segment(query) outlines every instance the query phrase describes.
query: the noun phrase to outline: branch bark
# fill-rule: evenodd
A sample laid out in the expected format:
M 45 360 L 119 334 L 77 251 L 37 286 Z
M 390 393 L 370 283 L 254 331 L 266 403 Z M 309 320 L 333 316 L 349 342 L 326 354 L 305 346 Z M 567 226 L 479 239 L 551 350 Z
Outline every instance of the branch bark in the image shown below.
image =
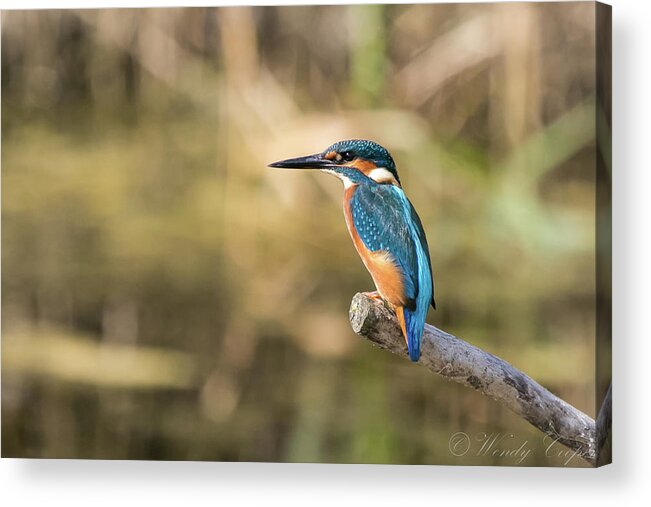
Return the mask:
M 423 336 L 422 353 L 419 364 L 448 379 L 460 383 L 496 400 L 526 420 L 551 438 L 574 451 L 594 467 L 597 462 L 597 443 L 595 421 L 590 417 L 553 394 L 529 377 L 512 366 L 507 362 L 431 325 L 426 324 Z M 349 316 L 353 331 L 380 347 L 407 358 L 407 348 L 395 315 L 381 303 L 359 293 L 352 300 Z

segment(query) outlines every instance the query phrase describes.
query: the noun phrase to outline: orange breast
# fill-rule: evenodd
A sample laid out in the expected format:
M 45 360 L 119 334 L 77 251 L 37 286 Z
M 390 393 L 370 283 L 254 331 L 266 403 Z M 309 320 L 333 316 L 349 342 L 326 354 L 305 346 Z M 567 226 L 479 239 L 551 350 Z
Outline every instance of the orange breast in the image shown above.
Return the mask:
M 380 295 L 394 307 L 405 306 L 407 302 L 404 290 L 403 276 L 392 255 L 386 251 L 371 252 L 364 244 L 354 226 L 350 202 L 352 195 L 355 190 L 356 186 L 352 186 L 344 191 L 344 213 L 347 227 L 357 251 L 359 255 L 370 274 Z

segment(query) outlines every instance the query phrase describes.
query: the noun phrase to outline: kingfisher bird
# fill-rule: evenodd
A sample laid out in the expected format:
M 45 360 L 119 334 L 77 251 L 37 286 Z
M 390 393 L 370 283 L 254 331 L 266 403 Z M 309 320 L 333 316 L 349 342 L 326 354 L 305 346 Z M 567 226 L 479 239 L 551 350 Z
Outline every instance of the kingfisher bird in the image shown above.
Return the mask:
M 294 169 L 314 169 L 337 176 L 344 184 L 343 210 L 347 227 L 357 252 L 374 281 L 377 291 L 366 294 L 376 300 L 385 300 L 396 315 L 406 342 L 410 359 L 415 362 L 420 358 L 422 336 L 429 305 L 435 308 L 434 287 L 428 243 L 420 218 L 403 191 L 394 161 L 387 149 L 372 141 L 355 139 L 336 142 L 320 153 L 271 163 L 268 167 Z

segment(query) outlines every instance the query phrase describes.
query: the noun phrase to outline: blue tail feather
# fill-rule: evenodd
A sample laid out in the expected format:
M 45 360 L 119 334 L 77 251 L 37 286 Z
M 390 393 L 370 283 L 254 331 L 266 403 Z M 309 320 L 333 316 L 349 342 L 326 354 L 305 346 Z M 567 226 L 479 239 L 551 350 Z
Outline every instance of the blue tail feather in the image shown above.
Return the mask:
M 407 342 L 410 359 L 414 362 L 419 360 L 421 353 L 421 343 L 425 319 L 425 315 L 420 316 L 423 313 L 418 311 L 418 307 L 415 311 L 411 311 L 405 308 L 404 313 L 405 326 L 407 333 Z

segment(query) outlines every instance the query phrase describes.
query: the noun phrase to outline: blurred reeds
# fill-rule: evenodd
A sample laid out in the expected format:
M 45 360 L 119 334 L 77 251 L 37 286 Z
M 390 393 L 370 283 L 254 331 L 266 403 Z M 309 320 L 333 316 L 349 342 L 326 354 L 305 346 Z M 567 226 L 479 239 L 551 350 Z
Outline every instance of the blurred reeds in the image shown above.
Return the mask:
M 272 160 L 319 151 L 336 140 L 352 137 L 372 138 L 392 150 L 406 191 L 421 215 L 430 243 L 439 308 L 428 320 L 506 359 L 574 405 L 594 417 L 595 252 L 595 25 L 593 3 L 532 4 L 471 4 L 3 12 L 2 19 L 2 386 L 3 456 L 276 461 L 515 464 L 498 456 L 451 456 L 447 440 L 456 431 L 512 433 L 536 449 L 525 465 L 561 464 L 564 459 L 546 455 L 541 435 L 496 404 L 363 343 L 351 333 L 346 315 L 352 294 L 373 286 L 349 241 L 341 214 L 341 185 L 328 176 L 267 169 Z

